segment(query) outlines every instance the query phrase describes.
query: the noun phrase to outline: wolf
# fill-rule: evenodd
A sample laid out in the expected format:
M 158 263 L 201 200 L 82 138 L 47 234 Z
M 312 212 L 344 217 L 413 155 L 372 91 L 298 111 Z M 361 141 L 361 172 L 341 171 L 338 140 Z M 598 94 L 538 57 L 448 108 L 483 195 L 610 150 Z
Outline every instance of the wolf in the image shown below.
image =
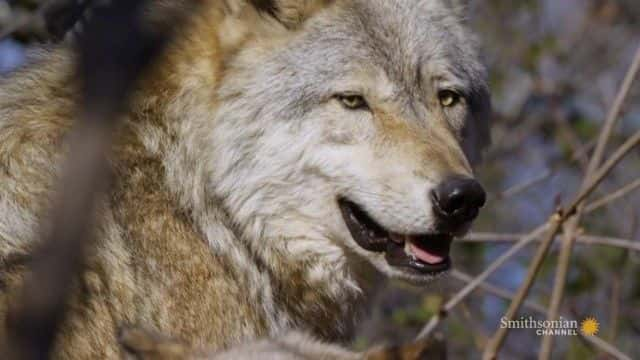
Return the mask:
M 64 358 L 112 358 L 122 356 L 117 334 L 121 326 L 134 325 L 179 338 L 190 346 L 222 350 L 259 338 L 280 336 L 296 329 L 328 342 L 344 342 L 353 333 L 354 323 L 384 276 L 423 285 L 451 267 L 450 242 L 468 230 L 487 197 L 472 171 L 489 139 L 490 95 L 474 38 L 456 11 L 445 0 L 203 0 L 199 11 L 181 28 L 160 61 L 145 75 L 132 98 L 122 126 L 118 130 L 110 163 L 116 181 L 100 206 L 95 245 L 85 271 L 77 278 L 68 316 L 56 344 L 55 355 Z M 28 65 L 0 81 L 0 279 L 2 283 L 0 310 L 3 321 L 26 274 L 24 261 L 37 244 L 37 224 L 47 222 L 53 185 L 58 176 L 79 93 L 73 71 L 74 56 L 70 45 L 42 49 L 31 57 Z M 166 5 L 172 0 L 153 2 L 150 11 Z

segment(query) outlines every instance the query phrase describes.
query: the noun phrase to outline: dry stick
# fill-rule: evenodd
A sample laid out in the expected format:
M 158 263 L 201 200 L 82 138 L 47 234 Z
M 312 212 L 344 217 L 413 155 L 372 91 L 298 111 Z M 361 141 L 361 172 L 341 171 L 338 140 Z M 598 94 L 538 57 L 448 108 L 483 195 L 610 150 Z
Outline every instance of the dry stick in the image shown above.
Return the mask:
M 625 269 L 629 261 L 630 253 L 628 250 L 623 252 L 618 263 L 617 269 L 613 271 L 613 277 L 611 283 L 612 284 L 610 300 L 610 310 L 609 317 L 610 321 L 609 336 L 610 341 L 615 341 L 619 322 L 621 297 L 622 293 L 622 280 Z M 629 206 L 630 212 L 629 210 L 630 217 L 629 226 L 626 232 L 630 238 L 634 238 L 636 234 L 638 224 L 637 211 L 635 204 Z
M 577 243 L 584 245 L 598 245 L 614 247 L 640 252 L 640 242 L 637 242 L 629 240 L 603 236 L 589 235 L 579 235 L 577 238 Z M 472 233 L 463 238 L 455 240 L 459 243 L 509 243 L 518 241 L 526 234 L 506 233 L 488 233 L 481 232 L 477 233 Z M 540 241 L 540 239 L 535 240 Z
M 567 121 L 559 116 L 555 110 L 554 117 L 557 128 L 560 135 L 565 137 L 567 142 L 572 149 L 574 149 L 572 152 L 576 154 L 579 154 L 576 159 L 581 169 L 587 169 L 589 159 L 587 153 L 579 150 L 582 146 L 579 137 L 577 136 L 569 125 Z
M 548 169 L 548 170 L 537 176 L 520 184 L 511 187 L 503 191 L 497 196 L 501 199 L 509 198 L 523 192 L 536 185 L 548 179 L 554 175 L 554 171 Z
M 523 192 L 556 175 L 561 165 L 557 164 L 546 170 L 541 174 L 531 179 L 524 181 L 523 183 L 517 184 L 503 191 L 497 195 L 497 198 L 504 199 L 511 197 Z M 570 158 L 570 162 L 576 162 L 587 154 L 595 146 L 595 142 L 591 141 L 574 150 Z
M 546 223 L 537 227 L 529 234 L 523 238 L 490 264 L 487 268 L 472 281 L 459 291 L 443 305 L 438 314 L 433 316 L 417 336 L 418 341 L 430 335 L 441 321 L 447 316 L 450 311 L 479 286 L 492 274 L 501 266 L 505 263 L 519 251 L 530 243 L 536 240 L 547 228 Z
M 640 130 L 623 143 L 596 173 L 590 178 L 592 179 L 586 181 L 586 185 L 584 188 L 567 208 L 575 212 L 579 206 L 594 189 L 608 174 L 618 163 L 625 156 L 635 147 L 640 144 Z
M 617 247 L 623 249 L 632 251 L 636 251 L 640 252 L 640 244 L 639 242 L 621 239 L 609 237 L 602 236 L 586 235 L 582 235 L 578 237 L 578 241 L 585 244 L 596 245 L 601 245 Z
M 597 348 L 619 359 L 626 359 L 630 360 L 630 357 L 623 353 L 618 349 L 609 343 L 594 335 L 590 336 L 586 336 L 579 332 L 578 333 L 579 336 Z M 505 300 L 512 301 L 515 295 L 510 291 L 487 282 L 483 282 L 479 287 L 481 289 L 489 293 Z M 542 314 L 546 314 L 547 310 L 546 308 L 537 302 L 526 300 L 522 305 L 525 307 Z M 451 276 L 466 283 L 473 281 L 473 277 L 459 270 L 452 270 Z M 570 319 L 569 315 L 563 317 Z
M 509 301 L 513 299 L 514 294 L 507 290 L 497 286 L 485 281 L 480 284 L 478 288 L 488 293 Z M 472 282 L 474 278 L 470 275 L 460 270 L 455 269 L 451 271 L 450 276 L 463 282 L 468 283 Z M 541 313 L 546 313 L 546 307 L 543 306 L 533 301 L 527 300 L 523 303 L 523 306 L 534 311 Z
M 553 240 L 561 228 L 563 223 L 574 215 L 584 199 L 602 182 L 606 176 L 622 159 L 631 149 L 640 143 L 640 131 L 638 131 L 619 148 L 611 157 L 590 179 L 586 181 L 586 187 L 581 191 L 564 211 L 559 211 L 550 218 L 550 229 L 545 238 L 539 246 L 533 261 L 529 267 L 527 275 L 523 284 L 519 289 L 505 316 L 508 321 L 513 319 L 532 286 L 539 269 L 548 251 Z M 499 328 L 492 339 L 489 343 L 483 355 L 483 359 L 495 359 L 497 354 L 505 339 L 508 333 L 509 328 Z
M 586 189 L 595 173 L 602 160 L 606 148 L 614 129 L 618 119 L 624 102 L 629 92 L 637 73 L 640 68 L 640 47 L 638 47 L 631 65 L 626 75 L 621 87 L 607 116 L 595 150 L 588 167 L 585 175 L 585 179 L 582 185 L 582 189 Z M 557 269 L 554 280 L 554 285 L 547 320 L 555 320 L 558 316 L 559 310 L 564 294 L 564 290 L 577 229 L 582 215 L 583 205 L 578 205 L 576 216 L 568 222 L 559 256 Z M 553 337 L 549 336 L 545 336 L 542 340 L 542 344 L 539 359 L 545 360 L 550 358 L 553 344 Z M 580 204 L 580 200 L 576 203 Z
M 614 192 L 604 196 L 601 198 L 594 201 L 586 206 L 585 207 L 583 213 L 584 214 L 590 213 L 614 201 L 619 199 L 632 192 L 640 188 L 640 178 L 639 178 Z

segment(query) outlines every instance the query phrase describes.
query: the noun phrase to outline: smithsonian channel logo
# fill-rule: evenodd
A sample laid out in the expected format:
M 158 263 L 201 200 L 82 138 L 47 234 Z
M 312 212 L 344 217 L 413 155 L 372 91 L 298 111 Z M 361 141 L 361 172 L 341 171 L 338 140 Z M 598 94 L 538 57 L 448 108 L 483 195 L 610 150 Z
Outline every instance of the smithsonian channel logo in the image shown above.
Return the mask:
M 557 320 L 538 320 L 531 316 L 524 316 L 514 320 L 509 320 L 503 317 L 500 321 L 500 328 L 519 329 L 534 329 L 537 336 L 576 336 L 580 333 L 586 336 L 592 336 L 597 334 L 599 330 L 599 322 L 593 317 L 587 317 L 581 322 L 574 320 L 568 320 L 561 317 Z

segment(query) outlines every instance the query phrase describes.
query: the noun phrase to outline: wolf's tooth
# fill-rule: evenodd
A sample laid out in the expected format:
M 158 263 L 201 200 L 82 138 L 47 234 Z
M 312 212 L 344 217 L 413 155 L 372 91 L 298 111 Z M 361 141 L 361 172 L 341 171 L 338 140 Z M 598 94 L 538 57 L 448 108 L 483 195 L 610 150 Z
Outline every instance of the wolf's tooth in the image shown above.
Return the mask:
M 417 258 L 411 249 L 411 243 L 408 241 L 407 240 L 404 244 L 404 251 L 406 255 L 413 259 Z

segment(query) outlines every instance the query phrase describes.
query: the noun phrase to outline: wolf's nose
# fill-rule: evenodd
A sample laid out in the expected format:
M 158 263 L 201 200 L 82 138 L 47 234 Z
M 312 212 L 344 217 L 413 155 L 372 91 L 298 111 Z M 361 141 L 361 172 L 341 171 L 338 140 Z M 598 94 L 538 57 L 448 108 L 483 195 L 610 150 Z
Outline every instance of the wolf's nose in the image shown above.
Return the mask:
M 431 193 L 434 211 L 441 219 L 453 225 L 459 225 L 473 220 L 477 217 L 479 210 L 486 203 L 486 194 L 480 183 L 471 178 L 460 176 L 455 176 L 447 179 L 435 188 Z

